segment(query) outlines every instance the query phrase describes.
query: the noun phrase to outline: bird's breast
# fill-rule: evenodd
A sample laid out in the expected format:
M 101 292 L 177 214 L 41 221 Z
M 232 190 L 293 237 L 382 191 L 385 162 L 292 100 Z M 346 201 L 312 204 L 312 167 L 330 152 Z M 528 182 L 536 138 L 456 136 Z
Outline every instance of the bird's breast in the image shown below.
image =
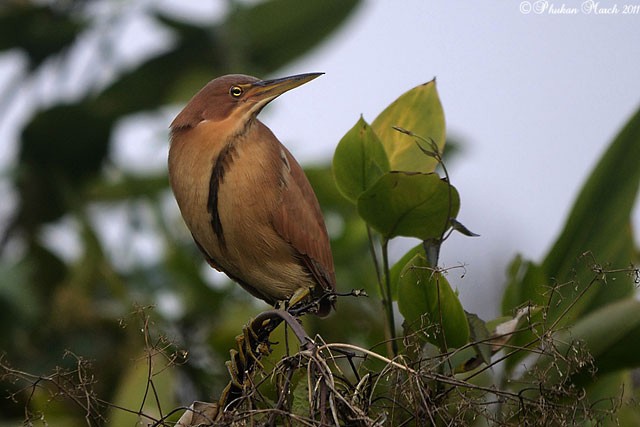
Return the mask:
M 174 135 L 169 156 L 169 169 L 171 184 L 183 217 L 194 238 L 210 258 L 224 271 L 244 284 L 253 293 L 269 302 L 289 298 L 299 287 L 312 284 L 307 274 L 295 258 L 292 248 L 274 229 L 272 219 L 290 179 L 287 162 L 279 142 L 266 127 L 253 126 L 243 135 L 235 137 L 220 134 L 212 123 L 203 122 L 183 135 Z

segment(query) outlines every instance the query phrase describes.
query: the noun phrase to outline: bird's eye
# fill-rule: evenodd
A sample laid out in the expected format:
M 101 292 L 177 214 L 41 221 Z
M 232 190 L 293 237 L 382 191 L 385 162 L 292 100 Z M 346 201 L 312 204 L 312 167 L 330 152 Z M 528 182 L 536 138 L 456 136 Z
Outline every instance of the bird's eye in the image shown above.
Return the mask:
M 241 87 L 237 86 L 232 86 L 229 92 L 232 97 L 236 98 L 240 97 L 243 93 L 243 89 Z

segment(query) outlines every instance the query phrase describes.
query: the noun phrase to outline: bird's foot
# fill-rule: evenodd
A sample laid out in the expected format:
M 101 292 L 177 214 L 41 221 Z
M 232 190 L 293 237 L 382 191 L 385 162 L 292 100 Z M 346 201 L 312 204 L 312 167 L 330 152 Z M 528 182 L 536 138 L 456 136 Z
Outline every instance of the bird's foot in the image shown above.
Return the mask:
M 312 301 L 312 289 L 304 287 L 297 290 L 289 299 L 276 302 L 275 308 L 279 310 L 285 311 L 296 317 L 312 312 L 317 309 L 317 301 Z
M 303 288 L 299 288 L 287 302 L 287 308 L 290 309 L 295 307 L 304 303 L 310 298 L 311 294 L 311 289 L 307 287 Z
M 266 317 L 260 316 L 243 326 L 241 335 L 236 336 L 237 349 L 230 350 L 230 360 L 225 363 L 230 377 L 230 381 L 221 394 L 218 404 L 220 408 L 225 408 L 230 404 L 234 402 L 244 393 L 246 389 L 252 386 L 251 377 L 257 369 L 265 369 L 260 359 L 271 354 L 269 335 L 281 321 L 274 316 Z
M 236 336 L 236 340 L 238 348 L 238 355 L 243 371 L 249 366 L 257 365 L 260 369 L 265 369 L 260 360 L 264 356 L 270 354 L 269 342 L 261 340 L 257 333 L 253 329 L 251 324 L 249 324 L 242 327 L 243 333 L 244 334 Z

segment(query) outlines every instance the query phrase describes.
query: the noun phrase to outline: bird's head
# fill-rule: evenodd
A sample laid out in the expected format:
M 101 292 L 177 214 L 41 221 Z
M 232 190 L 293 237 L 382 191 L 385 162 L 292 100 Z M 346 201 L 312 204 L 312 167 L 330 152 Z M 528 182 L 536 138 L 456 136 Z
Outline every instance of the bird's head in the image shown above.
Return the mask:
M 312 80 L 324 73 L 307 73 L 287 77 L 268 80 L 263 80 L 250 76 L 236 74 L 221 76 L 211 81 L 192 98 L 171 124 L 172 131 L 191 128 L 203 121 L 222 122 L 228 121 L 240 127 L 251 121 L 268 103 L 283 93 Z

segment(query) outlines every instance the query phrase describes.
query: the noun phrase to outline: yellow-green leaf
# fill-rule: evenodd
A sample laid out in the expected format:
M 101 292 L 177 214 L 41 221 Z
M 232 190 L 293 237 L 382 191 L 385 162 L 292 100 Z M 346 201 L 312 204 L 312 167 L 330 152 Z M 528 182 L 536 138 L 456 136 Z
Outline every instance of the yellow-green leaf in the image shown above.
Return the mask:
M 418 172 L 433 172 L 438 163 L 435 159 L 424 154 L 418 147 L 414 139 L 393 129 L 396 126 L 406 129 L 424 138 L 434 140 L 441 153 L 444 147 L 446 135 L 444 113 L 436 88 L 435 79 L 410 90 L 403 94 L 385 109 L 373 122 L 371 126 L 382 142 L 387 153 L 392 170 Z

